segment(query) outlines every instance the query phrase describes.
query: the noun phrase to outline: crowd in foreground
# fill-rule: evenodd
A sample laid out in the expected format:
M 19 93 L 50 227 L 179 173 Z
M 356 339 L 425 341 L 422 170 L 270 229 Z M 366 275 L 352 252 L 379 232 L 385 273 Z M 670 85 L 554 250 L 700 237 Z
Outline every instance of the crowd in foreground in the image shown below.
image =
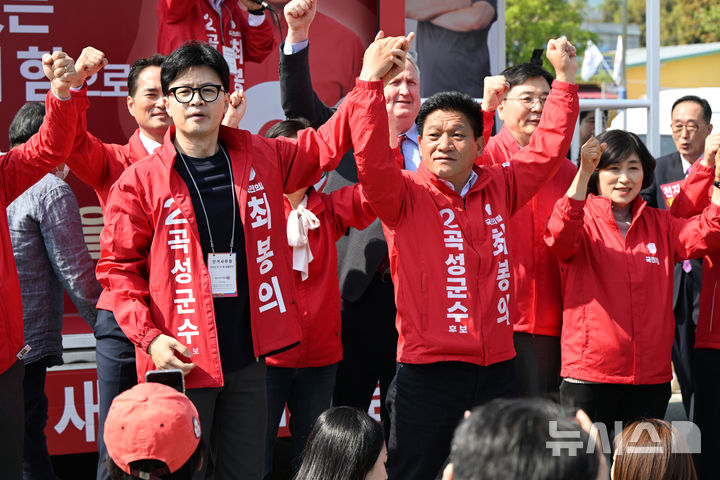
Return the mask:
M 307 65 L 307 35 L 317 4 L 310 0 L 294 0 L 284 10 L 290 30 L 280 58 L 280 87 L 288 118 L 263 137 L 235 128 L 247 107 L 245 98 L 231 87 L 231 68 L 214 45 L 186 42 L 168 55 L 137 60 L 128 75 L 128 106 L 139 127 L 127 145 L 106 144 L 86 130 L 85 112 L 89 108 L 85 80 L 108 63 L 101 51 L 87 47 L 75 61 L 61 51 L 42 59 L 51 86 L 44 112 L 22 111 L 14 127 L 28 130 L 0 160 L 3 206 L 62 163 L 98 193 L 105 221 L 96 275 L 103 293 L 86 270 L 66 274 L 53 267 L 76 302 L 85 301 L 96 334 L 100 411 L 98 478 L 130 476 L 172 478 L 181 469 L 196 478 L 270 478 L 274 440 L 285 402 L 289 407 L 296 478 L 485 478 L 486 472 L 517 471 L 517 478 L 605 478 L 609 467 L 601 449 L 588 447 L 603 432 L 617 435 L 613 470 L 617 478 L 641 465 L 622 445 L 677 436 L 662 419 L 670 396 L 671 352 L 676 335 L 674 265 L 689 273 L 685 260 L 705 256 L 711 286 L 715 253 L 720 247 L 720 174 L 714 172 L 720 138 L 714 134 L 701 99 L 683 98 L 673 106 L 673 129 L 683 150 L 695 149 L 700 128 L 707 138 L 686 179 L 672 187 L 668 209 L 655 208 L 639 194 L 653 186 L 654 159 L 637 135 L 616 129 L 584 141 L 577 167 L 566 158 L 579 114 L 576 50 L 566 38 L 548 40 L 547 57 L 557 77 L 534 64 L 520 64 L 486 80 L 482 104 L 459 92 L 438 92 L 419 105 L 417 67 L 408 52 L 412 37 L 377 37 L 367 50 L 356 86 L 336 109 L 324 106 L 313 92 Z M 4 297 L 0 384 L 2 444 L 10 479 L 50 463 L 42 434 L 48 407 L 41 388 L 46 368 L 59 354 L 49 346 L 33 376 L 24 365 L 23 317 L 31 303 L 17 275 L 24 255 L 13 254 L 7 224 L 3 218 L 0 264 Z M 113 419 L 113 400 L 120 410 L 145 402 L 159 415 L 172 412 L 149 399 L 162 387 L 135 384 L 155 370 L 181 370 L 187 395 L 171 395 L 187 422 L 180 433 L 144 420 L 137 426 L 154 432 L 129 434 L 134 417 L 126 411 Z M 695 404 L 701 431 L 711 431 L 713 390 L 698 379 Z M 700 295 L 699 331 L 712 347 L 713 295 Z M 690 455 L 673 453 L 647 467 L 678 469 L 695 479 Z M 381 427 L 363 413 L 379 379 L 384 402 Z M 703 479 L 713 473 L 709 436 L 697 464 Z M 557 438 L 578 438 L 583 455 L 547 445 Z M 33 421 L 23 447 L 23 409 Z M 562 406 L 529 398 L 555 395 Z M 491 136 L 496 112 L 505 125 Z M 35 409 L 29 409 L 26 394 L 33 390 Z

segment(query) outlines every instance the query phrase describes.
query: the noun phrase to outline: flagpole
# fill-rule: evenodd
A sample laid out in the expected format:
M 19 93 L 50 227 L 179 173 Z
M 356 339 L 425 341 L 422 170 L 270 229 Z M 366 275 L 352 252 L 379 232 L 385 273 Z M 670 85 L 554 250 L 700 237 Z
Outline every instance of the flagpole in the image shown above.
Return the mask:
M 627 16 L 628 0 L 623 0 L 622 21 L 622 51 L 621 62 L 622 70 L 621 74 L 622 82 L 621 81 L 622 88 L 621 92 L 625 94 L 621 98 L 627 98 L 626 60 L 627 42 Z

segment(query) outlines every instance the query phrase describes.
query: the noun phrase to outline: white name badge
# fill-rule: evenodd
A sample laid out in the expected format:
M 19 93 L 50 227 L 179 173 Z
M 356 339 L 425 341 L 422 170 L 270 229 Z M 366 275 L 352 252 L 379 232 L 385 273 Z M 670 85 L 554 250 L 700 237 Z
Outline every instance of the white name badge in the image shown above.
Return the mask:
M 208 260 L 207 265 L 210 275 L 213 297 L 233 297 L 238 295 L 237 290 L 237 276 L 236 253 L 208 253 Z
M 227 46 L 222 46 L 222 54 L 228 65 L 230 74 L 234 75 L 238 73 L 237 62 L 237 57 L 235 53 L 232 48 Z

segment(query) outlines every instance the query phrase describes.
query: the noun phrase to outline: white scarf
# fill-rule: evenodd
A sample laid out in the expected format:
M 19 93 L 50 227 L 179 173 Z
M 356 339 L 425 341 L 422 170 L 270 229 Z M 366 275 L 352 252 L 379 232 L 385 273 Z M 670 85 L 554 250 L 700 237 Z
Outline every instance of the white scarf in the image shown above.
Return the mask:
M 308 242 L 308 231 L 316 229 L 321 225 L 318 219 L 312 212 L 306 208 L 308 199 L 306 194 L 301 203 L 294 209 L 290 213 L 287 222 L 287 234 L 289 246 L 293 247 L 293 269 L 301 272 L 301 277 L 304 282 L 308 277 L 309 263 L 314 259 Z

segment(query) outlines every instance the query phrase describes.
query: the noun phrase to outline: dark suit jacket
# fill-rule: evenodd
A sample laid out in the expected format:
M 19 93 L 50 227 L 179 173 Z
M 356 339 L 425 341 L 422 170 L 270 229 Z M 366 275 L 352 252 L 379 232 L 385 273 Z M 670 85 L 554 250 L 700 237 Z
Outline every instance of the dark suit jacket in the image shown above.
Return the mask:
M 337 242 L 338 264 L 338 271 L 341 295 L 345 300 L 356 301 L 365 291 L 378 270 L 381 263 L 387 256 L 387 244 L 384 237 L 380 221 L 376 219 L 371 225 L 362 231 L 352 228 Z M 285 115 L 289 118 L 305 117 L 316 128 L 326 122 L 336 109 L 326 106 L 313 91 L 309 65 L 309 47 L 292 55 L 284 55 L 281 44 L 280 49 L 279 79 L 281 88 L 281 100 Z M 352 152 L 348 152 L 343 158 L 335 171 L 328 173 L 327 191 L 333 191 L 347 185 L 351 185 L 358 182 L 356 165 Z
M 641 195 L 651 207 L 666 209 L 665 197 L 660 187 L 665 184 L 683 180 L 685 176 L 679 152 L 674 153 L 657 158 L 653 184 L 642 191 Z M 702 259 L 691 260 L 692 270 L 687 275 L 682 268 L 682 262 L 675 265 L 673 305 L 676 310 L 676 321 L 678 315 L 677 306 L 681 293 L 685 296 L 689 311 L 684 315 L 691 315 L 693 323 L 697 324 L 701 281 Z

